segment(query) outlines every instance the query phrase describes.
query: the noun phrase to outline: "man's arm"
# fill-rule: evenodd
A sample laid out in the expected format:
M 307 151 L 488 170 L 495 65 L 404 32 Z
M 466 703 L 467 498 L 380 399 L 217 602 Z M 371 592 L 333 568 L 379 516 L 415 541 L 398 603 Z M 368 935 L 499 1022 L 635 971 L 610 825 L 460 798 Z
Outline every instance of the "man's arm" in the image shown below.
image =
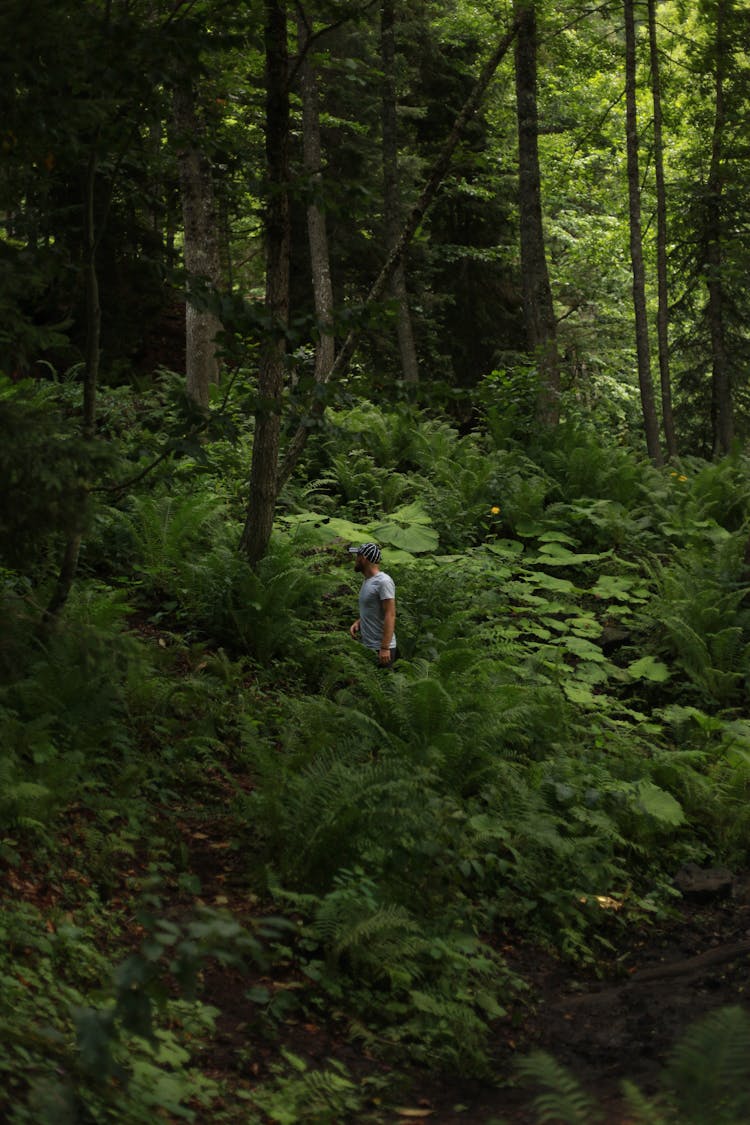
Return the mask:
M 359 633 L 360 629 L 360 619 L 358 618 L 350 627 L 349 631 L 351 636 L 355 639 Z
M 383 611 L 383 628 L 379 653 L 379 658 L 381 663 L 390 663 L 391 657 L 391 651 L 390 646 L 394 634 L 396 617 L 395 598 L 383 599 L 381 603 Z

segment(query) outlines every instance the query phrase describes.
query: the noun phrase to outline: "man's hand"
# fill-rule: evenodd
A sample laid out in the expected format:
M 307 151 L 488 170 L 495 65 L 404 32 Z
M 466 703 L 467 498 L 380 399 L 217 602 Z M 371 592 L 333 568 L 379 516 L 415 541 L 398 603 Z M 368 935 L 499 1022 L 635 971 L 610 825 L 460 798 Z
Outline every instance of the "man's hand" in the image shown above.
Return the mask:
M 359 633 L 360 629 L 360 619 L 357 619 L 350 627 L 349 631 L 352 638 L 356 639 Z
M 379 651 L 379 663 L 382 665 L 387 665 L 391 663 L 392 654 L 390 648 L 381 648 Z

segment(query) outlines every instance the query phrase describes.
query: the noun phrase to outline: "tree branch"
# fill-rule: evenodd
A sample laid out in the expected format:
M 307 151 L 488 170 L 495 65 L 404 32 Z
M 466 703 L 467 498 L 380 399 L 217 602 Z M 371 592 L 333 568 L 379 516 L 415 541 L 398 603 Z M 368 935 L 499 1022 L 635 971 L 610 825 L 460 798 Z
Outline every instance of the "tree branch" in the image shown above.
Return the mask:
M 423 219 L 446 173 L 465 126 L 476 110 L 497 68 L 512 44 L 518 29 L 518 21 L 514 20 L 483 68 L 462 108 L 418 198 L 406 220 L 400 234 L 366 297 L 364 308 L 373 305 L 383 294 L 394 269 L 402 257 Z M 277 489 L 281 489 L 291 475 L 306 444 L 310 427 L 300 424 L 287 448 L 286 455 L 277 475 Z M 331 369 L 319 382 L 326 383 L 335 381 L 343 375 L 355 351 L 359 336 L 359 328 L 350 331 Z M 311 413 L 313 418 L 322 416 L 326 406 L 322 398 L 312 404 Z

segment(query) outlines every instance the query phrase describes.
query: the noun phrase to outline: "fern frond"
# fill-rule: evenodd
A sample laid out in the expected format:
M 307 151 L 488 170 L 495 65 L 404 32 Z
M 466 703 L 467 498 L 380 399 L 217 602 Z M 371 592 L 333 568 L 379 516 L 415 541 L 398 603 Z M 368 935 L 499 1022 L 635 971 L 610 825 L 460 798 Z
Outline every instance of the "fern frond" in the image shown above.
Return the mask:
M 522 1076 L 545 1088 L 545 1092 L 538 1094 L 533 1101 L 540 1125 L 551 1122 L 561 1125 L 589 1125 L 602 1120 L 602 1115 L 596 1108 L 593 1101 L 570 1072 L 545 1052 L 535 1052 L 517 1065 Z
M 398 951 L 402 957 L 411 958 L 425 946 L 423 940 L 409 944 L 404 940 L 408 936 L 418 932 L 417 924 L 403 907 L 391 904 L 379 908 L 373 913 L 356 921 L 338 934 L 334 946 L 334 950 L 337 956 L 363 948 L 371 960 L 375 946 L 382 949 L 384 945 L 391 947 L 392 953 Z
M 672 1093 L 682 1125 L 733 1125 L 750 1119 L 750 1015 L 740 1006 L 716 1010 L 690 1029 L 674 1050 L 667 1067 L 666 1082 Z
M 674 1125 L 668 1110 L 661 1110 L 652 1099 L 647 1098 L 632 1082 L 624 1081 L 621 1086 L 623 1093 L 633 1125 Z

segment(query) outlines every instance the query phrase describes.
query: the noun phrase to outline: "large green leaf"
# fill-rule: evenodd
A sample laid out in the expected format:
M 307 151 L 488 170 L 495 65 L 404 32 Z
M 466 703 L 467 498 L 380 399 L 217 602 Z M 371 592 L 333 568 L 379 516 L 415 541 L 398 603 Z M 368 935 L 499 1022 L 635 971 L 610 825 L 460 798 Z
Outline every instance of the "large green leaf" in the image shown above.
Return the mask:
M 529 583 L 538 589 L 546 589 L 565 594 L 576 594 L 577 588 L 570 580 L 560 578 L 542 571 L 529 571 L 520 576 L 521 581 Z
M 633 578 L 621 575 L 611 575 L 605 574 L 598 577 L 596 584 L 592 587 L 591 592 L 595 597 L 623 601 L 642 601 L 648 597 L 648 590 L 644 587 L 642 578 Z
M 393 545 L 412 554 L 426 553 L 435 550 L 438 544 L 438 535 L 434 530 L 420 526 L 403 527 L 395 523 L 389 522 L 374 526 L 371 533 L 381 543 Z
M 499 539 L 485 544 L 486 550 L 494 554 L 509 556 L 517 556 L 522 554 L 524 550 L 524 546 L 520 541 L 513 539 Z
M 660 661 L 652 655 L 646 655 L 628 665 L 628 671 L 633 678 L 638 679 L 644 679 L 649 681 L 659 683 L 664 682 L 670 677 L 670 671 L 667 665 Z
M 430 517 L 418 503 L 411 503 L 393 512 L 387 521 L 373 525 L 371 529 L 372 535 L 382 543 L 387 543 L 413 554 L 417 554 L 435 551 L 439 541 L 438 533 L 430 526 Z
M 649 780 L 642 780 L 634 785 L 633 792 L 636 807 L 641 811 L 664 825 L 675 826 L 681 825 L 686 820 L 682 807 L 674 797 Z
M 314 544 L 325 545 L 341 539 L 348 545 L 357 545 L 374 538 L 379 538 L 380 542 L 389 545 L 386 561 L 388 565 L 395 563 L 406 565 L 416 562 L 415 554 L 384 536 L 377 536 L 375 528 L 365 525 L 359 525 L 343 518 L 326 516 L 318 513 L 305 512 L 281 517 L 278 523 L 288 531 L 303 530 L 306 540 Z M 345 549 L 342 543 L 342 558 Z
M 312 512 L 304 512 L 280 517 L 279 524 L 292 530 L 298 528 L 304 531 L 306 535 L 311 541 L 319 543 L 326 543 L 338 538 L 350 541 L 352 545 L 360 543 L 368 539 L 370 532 L 366 526 L 356 524 L 348 520 Z
M 608 556 L 610 552 L 597 554 L 572 552 L 560 542 L 550 542 L 542 544 L 539 550 L 538 562 L 551 566 L 577 566 L 592 562 L 598 561 Z
M 561 643 L 574 655 L 580 659 L 593 662 L 604 662 L 606 659 L 600 647 L 587 639 L 577 635 L 572 634 L 565 637 Z

